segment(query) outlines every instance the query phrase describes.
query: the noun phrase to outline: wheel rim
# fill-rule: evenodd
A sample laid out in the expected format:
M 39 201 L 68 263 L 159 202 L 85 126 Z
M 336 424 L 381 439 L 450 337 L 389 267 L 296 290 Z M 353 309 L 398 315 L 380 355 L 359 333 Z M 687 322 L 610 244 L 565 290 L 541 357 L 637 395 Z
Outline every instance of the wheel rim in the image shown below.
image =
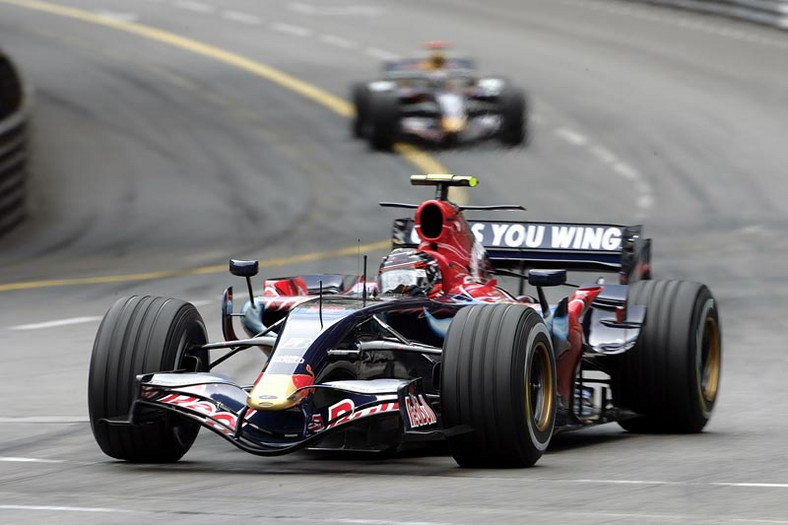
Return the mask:
M 704 324 L 698 363 L 698 372 L 700 389 L 704 407 L 707 411 L 716 399 L 719 383 L 721 367 L 721 343 L 717 320 L 711 315 L 707 315 Z
M 539 433 L 547 430 L 550 424 L 553 402 L 554 382 L 549 352 L 550 351 L 544 343 L 539 343 L 534 346 L 526 373 L 526 409 L 529 413 L 525 415 L 531 419 L 535 428 Z

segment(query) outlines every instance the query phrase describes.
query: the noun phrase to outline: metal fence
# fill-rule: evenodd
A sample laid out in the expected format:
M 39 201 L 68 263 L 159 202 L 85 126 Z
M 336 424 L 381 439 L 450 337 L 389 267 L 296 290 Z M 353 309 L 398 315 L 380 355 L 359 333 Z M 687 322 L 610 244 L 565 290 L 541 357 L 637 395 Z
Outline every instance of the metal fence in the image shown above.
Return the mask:
M 9 58 L 0 52 L 0 236 L 19 224 L 24 217 L 25 187 L 27 156 L 28 119 L 29 106 L 27 93 L 21 78 L 16 68 Z
M 633 0 L 638 2 L 673 6 L 691 10 L 741 19 L 782 29 L 788 30 L 788 0 Z

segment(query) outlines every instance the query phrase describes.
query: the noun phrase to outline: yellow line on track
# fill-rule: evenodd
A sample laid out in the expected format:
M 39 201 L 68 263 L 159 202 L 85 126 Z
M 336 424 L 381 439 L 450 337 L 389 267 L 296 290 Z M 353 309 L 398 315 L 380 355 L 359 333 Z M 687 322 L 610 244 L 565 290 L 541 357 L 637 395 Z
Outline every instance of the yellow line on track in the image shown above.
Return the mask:
M 130 274 L 68 279 L 56 279 L 0 284 L 0 292 L 19 290 L 77 285 L 139 281 L 168 278 L 189 275 L 201 275 L 228 272 L 228 264 L 221 264 L 186 269 Z M 357 245 L 330 251 L 310 253 L 278 258 L 260 260 L 260 268 L 282 266 L 292 264 L 317 261 L 348 256 L 370 251 L 386 249 L 390 247 L 390 240 L 361 245 Z
M 352 117 L 355 111 L 350 103 L 318 87 L 272 67 L 237 54 L 187 37 L 141 24 L 104 17 L 85 10 L 34 0 L 0 0 L 2 3 L 78 20 L 128 33 L 162 43 L 213 59 L 248 72 L 298 94 L 344 117 Z M 211 273 L 226 271 L 226 266 L 218 265 L 190 269 L 98 277 L 71 279 L 47 280 L 0 284 L 0 291 L 4 291 L 74 285 L 149 280 L 175 276 Z M 446 169 L 433 157 L 411 145 L 397 144 L 394 150 L 423 173 L 447 173 Z M 359 246 L 339 250 L 261 261 L 261 266 L 273 266 L 326 259 L 356 253 Z M 381 241 L 360 247 L 364 250 L 383 249 L 389 245 L 389 241 Z

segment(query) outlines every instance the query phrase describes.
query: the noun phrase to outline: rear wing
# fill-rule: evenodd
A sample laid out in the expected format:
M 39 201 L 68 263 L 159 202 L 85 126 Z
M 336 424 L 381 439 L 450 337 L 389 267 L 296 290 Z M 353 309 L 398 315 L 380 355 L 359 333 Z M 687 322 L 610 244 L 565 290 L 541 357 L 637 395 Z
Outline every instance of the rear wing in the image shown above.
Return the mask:
M 642 225 L 626 226 L 607 224 L 583 224 L 556 222 L 487 221 L 467 221 L 477 240 L 485 249 L 494 268 L 524 271 L 531 268 L 564 268 L 569 270 L 615 272 L 619 273 L 621 282 L 626 283 L 650 277 L 651 239 L 642 238 Z M 393 247 L 417 247 L 420 241 L 413 227 L 414 222 L 411 217 L 394 220 L 392 236 Z

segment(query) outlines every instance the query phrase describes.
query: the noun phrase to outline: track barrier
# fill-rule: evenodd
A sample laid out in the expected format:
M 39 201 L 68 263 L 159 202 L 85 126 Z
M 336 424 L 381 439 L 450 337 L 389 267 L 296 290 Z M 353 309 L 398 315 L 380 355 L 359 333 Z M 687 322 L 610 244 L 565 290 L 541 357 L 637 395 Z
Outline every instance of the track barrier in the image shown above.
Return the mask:
M 10 58 L 0 51 L 0 235 L 9 231 L 21 222 L 25 214 L 25 188 L 27 161 L 28 135 L 29 97 L 21 76 Z
M 671 6 L 696 11 L 724 16 L 775 27 L 784 30 L 788 30 L 788 0 L 632 0 L 637 2 Z

